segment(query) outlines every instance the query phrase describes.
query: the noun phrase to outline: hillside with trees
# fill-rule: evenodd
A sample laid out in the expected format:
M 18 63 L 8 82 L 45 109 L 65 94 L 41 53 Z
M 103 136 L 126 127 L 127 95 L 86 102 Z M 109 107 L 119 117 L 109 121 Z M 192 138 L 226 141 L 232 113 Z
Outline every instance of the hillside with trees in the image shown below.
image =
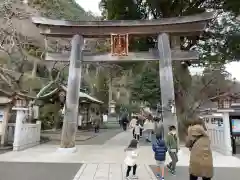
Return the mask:
M 69 40 L 55 39 L 46 39 L 40 35 L 39 29 L 31 22 L 31 17 L 36 16 L 42 16 L 57 19 L 82 20 L 92 20 L 96 18 L 90 14 L 86 12 L 73 0 L 30 0 L 26 1 L 10 0 L 2 0 L 0 3 L 0 15 L 1 27 L 0 31 L 1 35 L 0 40 L 0 87 L 1 91 L 12 93 L 20 93 L 25 96 L 38 97 L 52 90 L 61 84 L 65 84 L 68 72 L 68 64 L 55 63 L 53 62 L 48 63 L 44 61 L 44 56 L 46 51 L 45 47 L 47 41 L 48 44 L 48 50 L 52 51 L 56 51 L 64 47 L 69 44 Z M 50 104 L 46 104 L 46 107 L 42 113 L 43 119 L 51 113 L 58 112 L 60 107 L 58 105 Z

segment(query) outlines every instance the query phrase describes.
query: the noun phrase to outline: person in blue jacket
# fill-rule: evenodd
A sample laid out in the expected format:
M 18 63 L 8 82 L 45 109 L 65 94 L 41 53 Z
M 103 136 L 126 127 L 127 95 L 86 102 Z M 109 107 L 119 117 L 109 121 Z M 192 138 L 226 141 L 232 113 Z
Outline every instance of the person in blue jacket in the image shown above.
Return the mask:
M 152 146 L 153 151 L 155 155 L 154 156 L 156 161 L 157 169 L 157 177 L 162 179 L 163 180 L 164 180 L 164 171 L 165 163 L 167 148 L 165 142 L 162 137 L 162 135 L 158 134 L 157 138 L 156 136 L 156 141 Z

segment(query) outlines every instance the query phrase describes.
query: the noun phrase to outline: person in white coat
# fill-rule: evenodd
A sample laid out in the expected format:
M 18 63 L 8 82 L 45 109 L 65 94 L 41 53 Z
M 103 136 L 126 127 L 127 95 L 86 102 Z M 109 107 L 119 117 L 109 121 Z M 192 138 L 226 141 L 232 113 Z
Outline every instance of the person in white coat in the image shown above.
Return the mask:
M 133 138 L 135 138 L 135 127 L 137 123 L 138 119 L 138 117 L 137 116 L 133 116 L 132 120 L 130 121 L 129 128 L 133 128 L 132 129 Z
M 141 124 L 139 122 L 138 120 L 134 128 L 134 137 L 138 142 L 140 139 L 141 130 L 143 130 L 143 126 L 141 126 Z
M 149 116 L 145 121 L 143 127 L 144 130 L 143 130 L 146 140 L 146 141 L 151 142 L 152 140 L 152 134 L 154 130 L 154 123 L 151 119 L 151 116 Z
M 137 164 L 138 150 L 137 151 L 138 147 L 138 141 L 136 139 L 132 139 L 129 145 L 125 150 L 126 154 L 126 158 L 125 158 L 124 162 L 127 166 L 126 179 L 129 180 L 132 178 L 133 179 L 137 179 L 138 177 L 136 175 Z M 130 179 L 130 172 L 132 168 L 133 170 L 133 175 Z

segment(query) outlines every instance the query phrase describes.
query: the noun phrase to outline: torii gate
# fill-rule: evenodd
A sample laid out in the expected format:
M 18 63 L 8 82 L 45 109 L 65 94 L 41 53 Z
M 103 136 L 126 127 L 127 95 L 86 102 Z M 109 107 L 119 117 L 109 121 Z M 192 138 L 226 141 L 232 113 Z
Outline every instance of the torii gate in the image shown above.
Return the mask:
M 163 121 L 166 128 L 170 125 L 174 125 L 177 126 L 177 119 L 175 111 L 174 113 L 175 106 L 174 99 L 174 88 L 172 66 L 172 61 L 193 61 L 198 59 L 196 52 L 182 51 L 180 49 L 180 36 L 189 36 L 198 35 L 205 29 L 207 22 L 213 18 L 214 14 L 209 12 L 196 15 L 168 18 L 164 18 L 156 20 L 121 20 L 99 21 L 84 21 L 78 22 L 59 20 L 54 20 L 41 17 L 33 17 L 32 21 L 36 26 L 40 28 L 40 33 L 47 37 L 72 38 L 71 46 L 71 53 L 47 53 L 45 59 L 49 61 L 70 61 L 67 96 L 66 99 L 66 107 L 61 143 L 61 148 L 66 148 L 71 151 L 75 151 L 75 136 L 77 128 L 78 106 L 78 95 L 80 87 L 81 75 L 81 69 L 82 63 L 95 62 L 125 62 L 146 61 L 159 60 L 159 73 L 161 92 L 161 97 L 163 112 Z M 157 35 L 158 42 L 157 49 L 153 49 L 146 52 L 128 52 L 128 37 L 141 36 Z M 96 54 L 83 51 L 84 43 L 84 38 L 98 38 L 100 37 L 111 37 L 112 46 L 111 53 L 104 53 Z

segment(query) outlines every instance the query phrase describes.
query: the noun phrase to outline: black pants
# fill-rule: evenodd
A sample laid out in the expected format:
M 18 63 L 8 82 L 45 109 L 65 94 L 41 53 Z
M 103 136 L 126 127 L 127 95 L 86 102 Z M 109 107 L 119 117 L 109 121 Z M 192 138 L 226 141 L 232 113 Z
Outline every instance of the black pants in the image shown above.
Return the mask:
M 99 126 L 95 126 L 94 131 L 95 129 L 95 133 L 99 132 Z
M 140 135 L 138 134 L 134 134 L 134 138 L 139 141 L 140 137 Z
M 135 128 L 133 128 L 132 135 L 133 133 L 133 138 L 135 138 Z
M 127 129 L 127 124 L 123 123 L 122 126 L 123 130 L 126 131 Z
M 142 127 L 140 130 L 140 137 L 142 137 L 143 131 Z
M 198 177 L 190 174 L 190 180 L 198 180 Z M 211 180 L 211 178 L 202 177 L 201 176 L 202 180 Z
M 136 174 L 137 165 L 136 164 L 133 166 L 128 166 L 127 168 L 126 177 L 128 177 L 132 168 L 133 168 L 133 175 L 137 175 Z

